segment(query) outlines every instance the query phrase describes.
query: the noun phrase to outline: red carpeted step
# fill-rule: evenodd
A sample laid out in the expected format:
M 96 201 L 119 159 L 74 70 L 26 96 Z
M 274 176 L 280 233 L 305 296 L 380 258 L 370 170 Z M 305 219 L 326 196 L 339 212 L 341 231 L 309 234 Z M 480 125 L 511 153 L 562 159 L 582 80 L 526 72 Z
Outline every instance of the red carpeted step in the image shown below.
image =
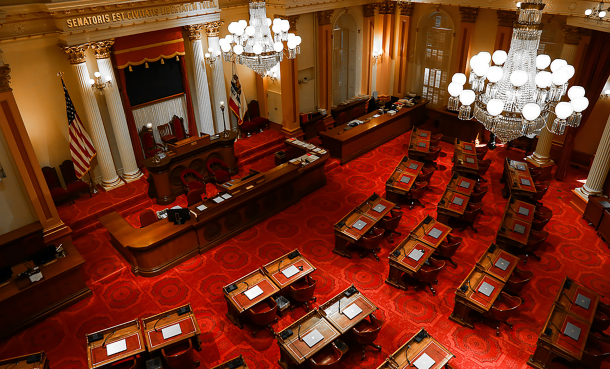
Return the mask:
M 248 162 L 249 159 L 255 156 L 260 157 L 260 153 L 269 151 L 269 148 L 283 142 L 285 138 L 281 132 L 271 129 L 259 133 L 246 138 L 240 139 L 235 142 L 235 152 L 238 163 L 244 162 Z

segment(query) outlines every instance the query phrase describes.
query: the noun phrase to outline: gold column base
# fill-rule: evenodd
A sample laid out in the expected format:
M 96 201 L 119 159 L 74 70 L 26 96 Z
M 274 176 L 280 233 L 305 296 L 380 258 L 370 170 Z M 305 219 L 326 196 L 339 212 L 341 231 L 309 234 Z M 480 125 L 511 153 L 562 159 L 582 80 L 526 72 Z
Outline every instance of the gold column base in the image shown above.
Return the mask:
M 530 163 L 534 166 L 542 169 L 542 173 L 538 179 L 538 181 L 546 181 L 552 179 L 552 170 L 556 165 L 553 160 L 549 159 L 544 159 L 538 158 L 533 154 L 525 158 L 525 160 Z
M 136 172 L 132 173 L 123 173 L 123 180 L 127 183 L 133 182 L 137 180 L 143 176 L 143 173 L 142 173 L 139 168 Z
M 291 130 L 284 127 L 281 129 L 281 133 L 285 135 L 285 137 L 294 137 L 298 139 L 301 139 L 304 135 L 304 133 L 300 127 L 301 126 L 297 126 L 297 127 Z
M 118 176 L 117 175 L 117 179 L 114 181 L 110 183 L 106 182 L 102 182 L 101 184 L 105 191 L 110 191 L 124 185 L 126 183 Z

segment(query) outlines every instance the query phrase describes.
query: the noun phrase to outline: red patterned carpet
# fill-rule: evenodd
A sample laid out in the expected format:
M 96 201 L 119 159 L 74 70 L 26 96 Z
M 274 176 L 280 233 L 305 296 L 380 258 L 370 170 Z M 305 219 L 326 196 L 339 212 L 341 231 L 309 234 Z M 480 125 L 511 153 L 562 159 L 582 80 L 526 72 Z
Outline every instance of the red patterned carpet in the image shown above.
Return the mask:
M 552 234 L 541 250 L 542 262 L 531 261 L 521 269 L 532 270 L 536 277 L 523 291 L 524 304 L 520 309 L 512 331 L 503 326 L 501 337 L 489 326 L 477 323 L 476 330 L 464 328 L 448 320 L 454 304 L 454 292 L 478 257 L 493 240 L 506 203 L 501 194 L 500 178 L 504 156 L 521 159 L 523 152 L 500 148 L 487 154 L 494 162 L 487 175 L 491 189 L 485 199 L 484 215 L 477 222 L 478 234 L 469 229 L 461 234 L 465 240 L 455 259 L 459 264 L 458 268 L 446 267 L 440 275 L 437 297 L 428 292 L 401 291 L 384 283 L 388 270 L 387 256 L 391 246 L 384 243 L 380 263 L 369 257 L 360 260 L 356 254 L 350 261 L 333 253 L 333 224 L 358 203 L 375 192 L 383 194 L 385 180 L 403 154 L 403 144 L 408 142 L 409 134 L 405 134 L 344 166 L 327 165 L 328 184 L 302 201 L 209 252 L 192 259 L 169 272 L 156 278 L 134 277 L 121 257 L 110 244 L 107 232 L 100 228 L 75 240 L 76 246 L 87 261 L 84 268 L 93 296 L 0 344 L 0 357 L 4 358 L 41 350 L 47 351 L 53 368 L 70 369 L 87 368 L 84 334 L 136 318 L 148 316 L 188 302 L 194 307 L 202 331 L 203 349 L 199 354 L 204 368 L 242 353 L 252 369 L 278 367 L 279 348 L 269 332 L 261 332 L 256 339 L 251 337 L 249 327 L 239 331 L 225 316 L 226 310 L 221 287 L 296 247 L 319 269 L 312 275 L 318 282 L 317 296 L 320 304 L 353 283 L 380 308 L 379 316 L 386 320 L 378 341 L 383 347 L 381 354 L 370 350 L 365 361 L 361 363 L 359 347 L 351 346 L 343 368 L 375 368 L 392 352 L 423 326 L 457 356 L 451 363 L 462 369 L 495 368 L 524 368 L 562 280 L 566 275 L 610 297 L 610 281 L 608 247 L 568 204 L 571 197 L 570 189 L 580 185 L 587 173 L 572 171 L 566 182 L 554 182 L 543 202 L 554 211 L 554 217 L 545 229 Z M 440 165 L 432 180 L 433 191 L 423 197 L 424 207 L 405 212 L 400 229 L 405 237 L 415 224 L 427 214 L 436 215 L 436 204 L 450 177 L 452 146 L 443 142 L 443 151 L 450 154 L 439 159 Z M 279 321 L 278 330 L 305 313 L 300 307 Z M 273 159 L 268 157 L 251 164 L 258 169 L 273 167 Z M 121 201 L 121 189 L 110 193 L 106 201 Z M 137 224 L 137 217 L 130 216 L 132 223 Z

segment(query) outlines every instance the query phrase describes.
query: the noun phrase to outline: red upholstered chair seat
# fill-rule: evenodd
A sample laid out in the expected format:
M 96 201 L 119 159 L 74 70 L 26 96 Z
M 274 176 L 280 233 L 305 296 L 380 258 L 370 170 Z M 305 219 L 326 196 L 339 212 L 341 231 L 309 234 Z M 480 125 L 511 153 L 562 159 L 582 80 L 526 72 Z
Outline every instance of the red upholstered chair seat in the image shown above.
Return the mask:
M 331 344 L 326 346 L 316 353 L 310 358 L 310 368 L 316 368 L 335 369 L 339 368 L 339 364 L 343 354 L 343 352 L 337 348 L 334 342 Z
M 69 183 L 67 186 L 67 190 L 69 193 L 84 192 L 88 192 L 89 190 L 89 185 L 86 183 L 82 181 L 75 181 L 77 182 Z
M 309 311 L 309 301 L 316 301 L 316 297 L 314 297 L 315 288 L 317 283 L 318 282 L 308 277 L 300 279 L 294 283 L 290 285 L 289 290 L 289 294 L 292 299 L 297 302 L 304 304 L 306 310 Z
M 256 118 L 252 118 L 252 123 L 256 124 L 258 126 L 256 127 L 262 128 L 268 126 L 268 125 L 270 121 L 269 119 L 262 117 L 254 117 Z
M 229 180 L 230 178 L 230 173 L 224 170 L 220 169 L 218 170 L 216 170 L 214 174 L 216 178 L 217 183 L 223 183 Z
M 62 187 L 60 182 L 59 177 L 55 168 L 47 167 L 43 167 L 42 170 L 43 175 L 48 186 L 53 200 L 56 205 L 62 202 L 70 199 L 68 191 Z
M 610 328 L 610 306 L 604 303 L 600 302 L 594 317 L 594 321 L 592 326 L 592 330 L 599 332 L 603 332 Z
M 252 335 L 254 336 L 262 329 L 267 328 L 274 334 L 273 330 L 271 326 L 277 319 L 277 311 L 278 307 L 277 302 L 272 298 L 274 297 L 269 297 L 250 308 L 247 312 L 250 322 L 261 328 L 253 331 Z
M 66 197 L 68 196 L 68 192 L 64 189 L 60 187 L 58 188 L 50 189 L 50 192 L 53 199 L 59 198 L 63 196 Z
M 260 129 L 258 124 L 252 121 L 243 121 L 241 125 L 239 127 L 241 133 L 242 139 L 244 133 L 255 133 L 259 132 Z
M 140 214 L 140 220 L 141 228 L 143 228 L 156 222 L 158 219 L 154 211 L 150 209 L 144 209 Z
M 231 174 L 230 176 L 228 165 L 220 159 L 213 158 L 206 161 L 206 166 L 209 174 L 213 182 L 221 184 L 231 179 Z
M 180 174 L 180 179 L 183 185 L 183 188 L 186 193 L 196 189 L 205 188 L 205 181 L 203 177 L 200 173 L 193 169 L 184 169 Z
M 533 272 L 523 270 L 516 268 L 506 283 L 504 291 L 513 295 L 518 295 L 534 276 Z
M 205 192 L 205 185 L 201 185 L 203 186 L 200 188 L 190 190 L 187 194 L 187 202 L 189 207 L 194 205 L 197 204 L 202 201 L 202 196 Z
M 170 369 L 179 369 L 192 367 L 199 366 L 199 361 L 195 359 L 193 351 L 193 347 L 190 339 L 169 346 L 162 349 L 162 354 L 167 364 Z

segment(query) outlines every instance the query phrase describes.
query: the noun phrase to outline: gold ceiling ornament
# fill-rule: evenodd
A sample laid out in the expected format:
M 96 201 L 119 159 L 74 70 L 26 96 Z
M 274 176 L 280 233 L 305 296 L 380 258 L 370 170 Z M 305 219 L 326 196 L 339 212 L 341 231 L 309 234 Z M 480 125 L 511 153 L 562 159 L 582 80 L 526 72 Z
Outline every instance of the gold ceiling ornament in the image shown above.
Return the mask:
M 5 64 L 1 66 L 0 67 L 0 92 L 2 92 L 11 91 L 12 89 L 10 86 L 10 72 L 11 70 L 9 64 Z
M 201 39 L 201 32 L 200 32 L 203 28 L 203 24 L 191 24 L 193 25 L 188 25 L 184 26 L 184 27 L 188 33 L 188 37 L 190 41 L 202 40 Z
M 328 10 L 324 11 L 320 11 L 316 12 L 318 21 L 318 24 L 322 26 L 325 25 L 330 25 L 331 23 L 331 18 L 334 12 L 334 10 Z
M 205 23 L 202 25 L 204 26 L 207 37 L 218 37 L 219 35 L 219 29 L 223 24 L 224 26 L 224 22 L 225 21 L 221 20 L 220 21 L 216 21 Z
M 514 11 L 497 10 L 497 12 L 498 26 L 512 28 L 514 23 L 517 19 L 517 13 Z
M 376 3 L 372 3 L 370 4 L 364 4 L 363 7 L 363 16 L 366 17 L 374 17 L 375 13 L 375 9 L 377 8 L 377 4 Z
M 96 59 L 106 59 L 110 57 L 110 49 L 114 43 L 114 39 L 110 39 L 110 40 L 99 41 L 90 43 L 90 46 L 94 53 Z
M 396 2 L 392 1 L 386 1 L 378 3 L 379 13 L 380 14 L 394 14 L 396 9 Z
M 71 65 L 77 64 L 84 63 L 86 59 L 84 54 L 89 47 L 89 43 L 79 45 L 71 46 L 59 46 L 68 56 Z
M 478 13 L 479 8 L 467 7 L 459 7 L 459 11 L 461 16 L 461 22 L 468 23 L 475 23 Z
M 562 25 L 561 27 L 564 32 L 564 44 L 574 45 L 578 45 L 580 42 L 582 34 L 582 29 L 578 27 L 570 26 L 566 25 Z
M 398 3 L 400 10 L 400 15 L 403 16 L 411 16 L 413 15 L 414 5 L 412 2 L 404 2 L 402 1 Z

